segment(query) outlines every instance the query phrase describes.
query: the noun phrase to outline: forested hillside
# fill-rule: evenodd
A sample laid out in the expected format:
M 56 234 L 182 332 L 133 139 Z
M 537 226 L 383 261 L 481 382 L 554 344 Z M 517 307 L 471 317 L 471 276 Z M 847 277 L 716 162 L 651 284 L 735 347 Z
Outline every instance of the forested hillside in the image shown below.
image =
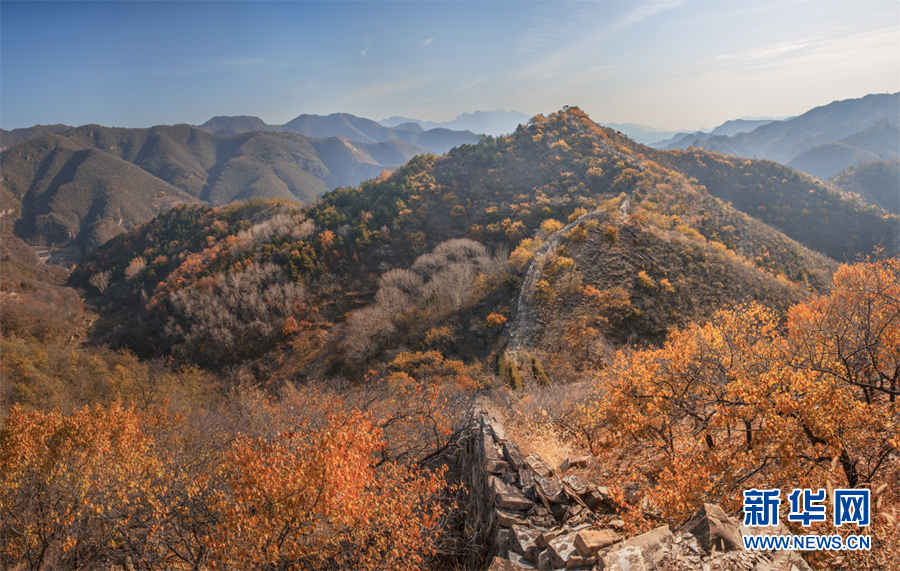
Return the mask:
M 584 319 L 611 319 L 616 327 L 599 327 L 597 343 L 610 345 L 663 339 L 667 329 L 711 316 L 723 301 L 758 300 L 781 310 L 827 284 L 835 263 L 710 195 L 698 182 L 634 153 L 627 140 L 594 124 L 575 108 L 547 117 L 539 117 L 509 137 L 484 139 L 479 145 L 459 147 L 445 157 L 419 156 L 395 173 L 353 188 L 337 188 L 308 210 L 271 202 L 215 208 L 183 206 L 107 244 L 72 276 L 72 283 L 91 290 L 90 277 L 107 272 L 111 285 L 101 296 L 110 316 L 108 328 L 98 328 L 100 339 L 147 356 L 172 356 L 216 367 L 247 359 L 273 343 L 312 336 L 332 343 L 301 360 L 322 373 L 353 372 L 374 358 L 391 358 L 397 344 L 424 350 L 443 350 L 459 358 L 495 359 L 505 342 L 503 322 L 516 320 L 521 290 L 522 280 L 533 279 L 536 266 L 545 274 L 535 283 L 554 295 L 536 298 L 537 305 L 562 300 Z M 618 314 L 605 316 L 606 306 L 590 309 L 594 297 L 615 294 Z M 305 324 L 303 333 L 284 333 L 286 320 Z M 845 219 L 869 215 L 847 202 Z M 772 182 L 784 195 L 796 191 L 796 183 Z M 247 304 L 222 308 L 218 300 L 247 298 Z M 259 292 L 262 307 L 254 311 L 251 291 Z M 859 251 L 878 243 L 870 235 Z M 553 237 L 554 249 L 540 251 Z M 569 324 L 570 318 L 547 320 Z M 539 263 L 529 265 L 540 250 Z
M 871 161 L 857 165 L 839 173 L 829 181 L 834 186 L 843 191 L 857 195 L 867 202 L 874 204 L 894 213 L 900 212 L 900 161 Z

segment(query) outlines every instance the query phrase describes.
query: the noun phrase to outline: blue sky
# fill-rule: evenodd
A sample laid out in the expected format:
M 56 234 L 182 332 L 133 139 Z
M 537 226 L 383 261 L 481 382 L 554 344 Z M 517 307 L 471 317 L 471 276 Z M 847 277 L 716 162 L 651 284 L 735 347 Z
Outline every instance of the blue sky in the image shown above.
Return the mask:
M 637 123 L 669 130 L 711 127 L 740 116 L 792 116 L 832 101 L 900 90 L 900 4 L 897 0 L 811 1 L 730 0 L 555 2 L 18 2 L 0 2 L 0 125 L 7 129 L 54 123 L 141 127 L 158 124 L 201 123 L 216 115 L 254 115 L 273 125 L 284 123 L 300 114 L 345 112 L 378 120 L 394 115 L 439 121 L 477 110 L 516 110 L 530 115 L 553 112 L 565 105 L 578 105 L 599 123 Z

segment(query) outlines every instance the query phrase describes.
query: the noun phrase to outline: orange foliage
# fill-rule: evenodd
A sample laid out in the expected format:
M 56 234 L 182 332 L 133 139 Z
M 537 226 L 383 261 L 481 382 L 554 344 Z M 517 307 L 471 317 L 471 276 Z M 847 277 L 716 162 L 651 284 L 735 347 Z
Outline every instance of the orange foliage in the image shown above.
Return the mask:
M 291 315 L 285 319 L 284 324 L 282 328 L 282 335 L 287 336 L 292 335 L 300 331 L 300 328 L 296 320 Z
M 139 514 L 158 502 L 159 494 L 152 484 L 161 471 L 162 463 L 153 452 L 153 442 L 143 429 L 166 419 L 163 415 L 143 414 L 115 403 L 108 407 L 86 407 L 67 416 L 57 410 L 49 413 L 27 412 L 17 405 L 12 408 L 0 436 L 0 535 L 4 540 L 0 545 L 0 564 L 7 568 L 21 562 L 32 568 L 51 566 L 70 566 L 91 556 L 100 537 L 106 542 L 121 543 L 130 532 L 131 523 Z
M 495 313 L 491 313 L 486 317 L 485 322 L 488 328 L 492 328 L 499 327 L 503 325 L 507 322 L 507 318 L 501 314 Z
M 873 537 L 895 538 L 900 534 L 896 483 L 900 472 L 896 457 L 900 443 L 900 410 L 896 401 L 900 368 L 900 275 L 897 259 L 843 266 L 835 275 L 833 293 L 793 307 L 784 333 L 775 315 L 755 304 L 717 313 L 712 322 L 672 333 L 663 348 L 618 354 L 614 366 L 598 381 L 601 399 L 584 408 L 584 426 L 592 426 L 595 449 L 635 446 L 644 453 L 633 456 L 632 465 L 648 479 L 650 498 L 670 522 L 684 521 L 705 501 L 719 502 L 738 511 L 744 488 L 814 488 L 871 487 L 881 507 L 873 527 Z
M 441 475 L 383 459 L 383 420 L 373 413 L 350 409 L 341 399 L 312 390 L 290 392 L 281 403 L 250 395 L 241 425 L 252 434 L 208 434 L 190 429 L 183 420 L 158 410 L 139 411 L 119 405 L 86 407 L 71 414 L 30 412 L 14 406 L 0 435 L 0 567 L 63 568 L 101 567 L 130 555 L 142 569 L 194 569 L 209 566 L 228 569 L 272 568 L 367 569 L 418 568 L 434 550 L 434 539 L 445 507 L 435 500 L 445 486 Z

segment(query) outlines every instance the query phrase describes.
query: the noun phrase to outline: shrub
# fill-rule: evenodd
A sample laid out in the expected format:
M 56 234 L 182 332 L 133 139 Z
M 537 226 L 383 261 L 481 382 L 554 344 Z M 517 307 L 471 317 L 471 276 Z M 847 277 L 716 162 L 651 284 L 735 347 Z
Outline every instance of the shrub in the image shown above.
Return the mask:
M 542 231 L 546 233 L 548 236 L 551 235 L 563 227 L 562 223 L 554 219 L 547 219 L 542 222 L 540 227 Z
M 535 287 L 534 298 L 536 302 L 548 304 L 553 300 L 554 293 L 552 288 L 547 280 L 539 280 Z
M 648 275 L 646 271 L 641 270 L 637 276 L 637 282 L 639 286 L 643 288 L 648 290 L 655 289 L 656 285 L 653 279 Z
M 551 384 L 549 377 L 546 374 L 541 364 L 536 357 L 532 355 L 530 361 L 531 359 L 531 366 L 533 374 L 535 378 L 541 385 L 548 386 Z

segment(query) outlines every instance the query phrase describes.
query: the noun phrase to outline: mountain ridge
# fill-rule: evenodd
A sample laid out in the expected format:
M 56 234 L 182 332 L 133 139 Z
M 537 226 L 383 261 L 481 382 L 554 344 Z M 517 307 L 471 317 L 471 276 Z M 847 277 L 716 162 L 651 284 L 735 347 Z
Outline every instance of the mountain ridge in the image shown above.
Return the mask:
M 395 139 L 420 147 L 423 152 L 442 154 L 461 144 L 478 142 L 479 136 L 469 131 L 452 130 L 441 127 L 424 130 L 420 127 L 411 125 L 392 127 L 386 127 L 372 120 L 345 113 L 334 113 L 326 116 L 311 114 L 302 114 L 282 125 L 269 125 L 257 117 L 249 116 L 216 116 L 198 127 L 203 130 L 214 134 L 227 135 L 238 135 L 256 131 L 261 132 L 296 133 L 315 138 L 324 138 L 338 136 L 363 143 L 372 143 L 385 142 Z
M 339 137 L 317 139 L 295 133 L 251 132 L 230 136 L 214 135 L 188 125 L 160 126 L 147 129 L 126 129 L 89 125 L 67 130 L 65 135 L 40 135 L 1 153 L 4 176 L 0 184 L 11 201 L 7 206 L 22 237 L 34 243 L 55 247 L 78 246 L 86 254 L 119 231 L 132 228 L 158 213 L 158 209 L 184 203 L 222 204 L 240 199 L 271 198 L 307 203 L 332 188 L 357 184 L 403 164 L 424 149 L 395 139 L 387 142 L 362 143 Z M 93 212 L 108 212 L 111 223 L 97 219 Z M 81 204 L 97 204 L 95 209 L 71 206 Z M 129 206 L 121 202 L 126 195 L 134 203 Z M 104 207 L 97 200 L 117 206 Z M 56 201 L 39 197 L 56 196 Z

